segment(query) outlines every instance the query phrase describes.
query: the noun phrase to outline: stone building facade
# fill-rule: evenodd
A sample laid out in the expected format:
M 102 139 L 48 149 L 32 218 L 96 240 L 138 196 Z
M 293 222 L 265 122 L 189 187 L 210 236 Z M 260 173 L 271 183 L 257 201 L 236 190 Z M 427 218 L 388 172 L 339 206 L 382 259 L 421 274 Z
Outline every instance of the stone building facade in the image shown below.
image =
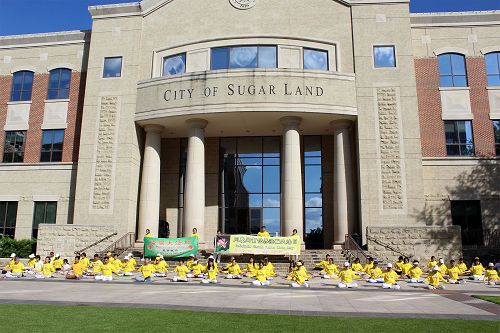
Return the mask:
M 256 1 L 146 0 L 136 3 L 88 7 L 93 19 L 92 31 L 0 37 L 0 115 L 2 159 L 0 170 L 0 232 L 19 238 L 38 237 L 41 251 L 57 245 L 72 251 L 83 245 L 80 241 L 54 242 L 64 234 L 73 241 L 79 232 L 90 244 L 109 233 L 134 233 L 140 242 L 147 227 L 157 236 L 187 236 L 197 227 L 202 248 L 210 248 L 217 229 L 225 233 L 255 233 L 264 224 L 274 235 L 289 235 L 295 228 L 303 237 L 306 248 L 330 248 L 344 245 L 346 234 L 356 237 L 372 251 L 389 257 L 395 254 L 386 245 L 418 258 L 430 254 L 457 256 L 465 245 L 485 245 L 498 233 L 500 206 L 499 164 L 500 142 L 500 12 L 410 14 L 408 1 L 322 0 Z

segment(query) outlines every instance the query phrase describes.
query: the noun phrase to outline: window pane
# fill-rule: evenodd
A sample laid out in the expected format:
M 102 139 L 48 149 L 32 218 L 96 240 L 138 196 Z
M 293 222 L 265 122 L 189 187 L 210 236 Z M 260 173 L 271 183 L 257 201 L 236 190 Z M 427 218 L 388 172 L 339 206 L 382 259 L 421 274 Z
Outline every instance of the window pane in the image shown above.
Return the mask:
M 486 71 L 488 75 L 495 74 L 500 74 L 499 62 L 498 55 L 500 55 L 500 52 L 496 53 L 490 53 L 485 55 L 485 57 Z
M 280 194 L 264 194 L 263 197 L 263 206 L 266 207 L 280 207 Z
M 71 74 L 71 70 L 67 69 L 61 69 L 61 76 L 59 88 L 62 89 L 68 89 L 70 88 Z
M 451 58 L 449 54 L 444 54 L 439 56 L 438 55 L 439 73 L 441 75 L 452 75 Z
M 121 77 L 122 61 L 122 57 L 112 57 L 110 58 L 105 58 L 104 65 L 103 76 L 104 78 L 117 77 Z
M 309 49 L 304 49 L 304 69 L 319 70 L 328 70 L 328 55 L 326 51 L 315 50 Z
M 279 137 L 264 137 L 263 140 L 263 156 L 266 157 L 279 157 L 280 155 L 280 141 Z
M 4 222 L 6 217 L 7 207 L 8 202 L 4 201 L 5 202 L 0 202 L 0 232 L 1 234 L 4 227 Z
M 230 49 L 230 59 L 229 68 L 257 68 L 257 47 L 234 47 Z
M 305 173 L 305 192 L 321 192 L 322 188 L 321 183 L 321 166 L 313 165 L 309 166 L 309 165 L 304 167 Z
M 453 77 L 451 76 L 441 76 L 440 79 L 440 86 L 443 87 L 453 87 Z
M 18 203 L 16 202 L 8 202 L 7 206 L 6 227 L 15 228 L 16 226 L 17 211 Z M 0 214 L 0 218 L 2 218 L 3 214 Z
M 262 158 L 239 158 L 238 161 L 238 165 L 251 166 L 258 166 L 262 165 Z
M 452 71 L 453 75 L 464 75 L 466 74 L 465 63 L 465 57 L 461 55 L 456 54 L 452 54 L 451 57 Z
M 250 166 L 244 168 L 241 172 L 242 181 L 243 191 L 249 193 L 262 193 L 262 166 Z
M 305 197 L 305 201 L 304 206 L 307 207 L 322 207 L 322 194 L 320 193 L 315 193 L 313 194 L 306 194 Z
M 41 155 L 40 161 L 43 162 L 51 162 L 51 152 L 49 151 L 43 151 L 42 150 Z
M 374 55 L 375 67 L 394 67 L 396 66 L 395 55 L 395 50 L 393 46 L 377 46 L 375 47 L 374 48 Z
M 56 152 L 52 152 L 52 157 L 51 162 L 61 162 L 62 160 L 62 151 L 54 151 Z
M 500 86 L 500 75 L 488 75 L 487 80 L 488 78 L 488 86 Z
M 238 157 L 258 157 L 262 156 L 262 137 L 242 137 L 238 139 Z
M 318 229 L 323 229 L 322 210 L 321 208 L 306 208 L 305 211 L 305 233 L 309 233 Z
M 163 72 L 163 76 L 169 76 L 173 75 L 182 74 L 186 72 L 186 54 L 184 53 L 182 54 L 181 54 L 165 58 L 164 61 Z
M 280 159 L 278 158 L 264 158 L 263 161 L 263 165 L 272 165 L 279 166 L 280 164 Z
M 224 69 L 228 69 L 229 65 L 229 49 L 227 48 L 213 48 L 211 51 L 211 69 L 213 70 Z
M 60 71 L 59 69 L 55 69 L 55 70 L 50 71 L 49 81 L 48 88 L 51 89 L 55 89 L 59 88 Z
M 272 235 L 280 232 L 280 209 L 278 208 L 264 208 L 263 211 L 263 225 L 266 226 L 267 231 Z
M 313 164 L 321 165 L 321 157 L 305 157 L 304 159 L 304 163 L 310 165 L 315 165 Z
M 47 91 L 49 92 L 48 93 L 47 98 L 50 99 L 58 99 L 59 97 L 59 90 L 51 89 Z
M 309 157 L 320 157 L 321 155 L 321 138 L 318 136 L 305 136 L 303 139 L 304 152 L 304 156 Z
M 27 101 L 31 100 L 31 90 L 27 91 L 22 91 L 20 96 L 20 100 L 23 101 Z
M 465 132 L 465 143 L 473 143 L 472 123 L 471 121 L 470 121 L 466 121 L 464 122 Z
M 455 123 L 453 122 L 445 122 L 445 129 L 446 143 L 448 144 L 455 143 L 459 143 L 458 138 L 458 134 L 455 129 Z
M 278 166 L 267 166 L 265 167 L 264 168 L 264 187 L 263 192 L 266 193 L 279 193 L 280 191 L 280 167 Z
M 44 223 L 45 215 L 45 202 L 35 202 L 34 214 L 33 227 L 35 229 L 37 229 L 39 224 L 42 223 Z
M 57 145 L 61 145 L 61 149 L 62 148 L 62 144 L 64 140 L 64 130 L 54 130 L 54 144 Z
M 244 208 L 245 207 L 262 207 L 262 195 L 260 194 L 239 194 L 238 197 L 238 207 Z
M 51 148 L 52 143 L 53 139 L 53 133 L 55 133 L 51 130 L 45 130 L 43 131 L 42 140 L 42 150 L 50 150 Z
M 494 122 L 493 120 L 494 134 L 496 144 L 500 144 L 500 120 L 495 120 Z
M 453 79 L 453 86 L 458 87 L 466 87 L 467 85 L 467 80 L 465 76 L 454 76 Z
M 50 224 L 55 224 L 56 222 L 56 215 L 57 203 L 55 202 L 49 202 L 47 203 L 47 207 L 46 218 L 45 223 Z
M 258 50 L 258 67 L 261 68 L 276 68 L 277 66 L 277 62 L 276 47 L 259 47 Z

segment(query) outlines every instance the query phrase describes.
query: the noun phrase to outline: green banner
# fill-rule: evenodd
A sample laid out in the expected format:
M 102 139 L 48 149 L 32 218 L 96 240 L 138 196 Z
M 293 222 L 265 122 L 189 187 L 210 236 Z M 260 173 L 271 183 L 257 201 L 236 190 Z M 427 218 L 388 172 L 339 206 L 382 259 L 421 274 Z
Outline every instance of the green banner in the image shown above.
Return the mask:
M 144 238 L 144 257 L 154 257 L 158 254 L 162 255 L 169 258 L 182 258 L 187 257 L 191 255 L 197 255 L 198 249 L 198 237 L 187 237 L 185 238 Z

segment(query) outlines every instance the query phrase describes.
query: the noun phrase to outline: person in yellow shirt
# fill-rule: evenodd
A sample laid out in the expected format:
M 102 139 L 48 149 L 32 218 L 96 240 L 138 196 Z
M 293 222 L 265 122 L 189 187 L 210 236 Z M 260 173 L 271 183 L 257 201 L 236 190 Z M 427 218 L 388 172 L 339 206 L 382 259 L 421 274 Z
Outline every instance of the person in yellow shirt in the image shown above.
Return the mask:
M 90 264 L 90 262 L 85 252 L 82 252 L 80 256 L 80 261 L 84 268 L 84 270 L 87 270 Z M 54 261 L 56 260 L 55 258 Z
M 93 260 L 89 262 L 89 267 L 87 270 L 87 275 L 92 276 L 94 276 L 100 274 L 103 263 L 100 259 L 100 258 L 99 254 L 95 254 Z
M 241 279 L 243 274 L 243 273 L 240 267 L 237 263 L 234 257 L 229 265 L 228 264 L 227 270 L 227 274 L 225 278 L 228 279 Z
M 439 267 L 441 275 L 446 275 L 447 269 L 448 269 L 443 258 L 440 258 L 437 265 Z
M 438 263 L 435 256 L 431 256 L 431 257 L 428 263 L 427 262 L 427 267 L 429 271 L 432 271 L 433 267 L 437 265 Z
M 125 255 L 124 260 L 122 267 L 122 273 L 120 273 L 124 276 L 132 276 L 134 275 L 135 267 L 132 262 L 128 256 L 126 256 Z
M 424 279 L 420 277 L 423 273 L 422 269 L 419 266 L 419 261 L 414 259 L 412 267 L 409 271 L 409 274 L 408 274 L 410 278 L 409 283 L 423 283 L 424 281 Z
M 135 268 L 137 264 L 136 260 L 133 255 L 133 253 L 128 253 L 127 255 L 129 258 L 129 260 L 134 267 Z
M 190 270 L 192 269 L 192 265 L 193 265 L 195 261 L 195 257 L 192 253 L 188 258 L 186 262 L 185 263 L 189 271 Z
M 345 261 L 343 269 L 340 271 L 339 275 L 340 281 L 338 285 L 338 288 L 357 288 L 358 284 L 352 280 L 360 278 L 354 273 L 350 267 L 350 263 Z
M 267 279 L 270 280 L 271 280 L 278 275 L 275 273 L 273 264 L 269 261 L 268 257 L 265 257 L 264 260 L 264 267 L 267 271 Z
M 394 271 L 398 274 L 400 275 L 403 274 L 404 259 L 403 256 L 399 256 L 398 261 L 394 263 Z
M 393 289 L 398 290 L 402 287 L 401 286 L 397 284 L 397 279 L 401 277 L 394 271 L 391 263 L 388 263 L 387 266 L 386 270 L 384 271 L 382 275 L 384 280 L 382 284 L 382 289 Z
M 163 257 L 160 253 L 155 259 L 154 265 L 155 269 L 154 277 L 166 277 L 168 272 L 168 266 Z
M 145 282 L 149 283 L 152 282 L 152 279 L 155 272 L 155 269 L 149 258 L 144 258 L 144 263 L 138 270 L 141 274 L 136 276 L 135 279 L 136 282 Z
M 83 275 L 84 268 L 83 264 L 81 264 L 79 256 L 76 256 L 74 262 L 70 267 L 70 271 L 66 274 L 66 278 L 69 279 L 81 279 Z
M 474 263 L 470 268 L 471 275 L 470 279 L 476 281 L 483 281 L 484 279 L 484 274 L 485 270 L 481 263 L 479 258 L 477 257 L 476 256 Z
M 176 273 L 172 280 L 174 282 L 187 282 L 187 274 L 189 273 L 189 269 L 188 268 L 185 264 L 184 260 L 181 259 L 176 267 L 175 266 L 174 273 Z
M 267 231 L 265 226 L 263 226 L 262 225 L 261 230 L 258 234 L 259 237 L 266 237 L 266 238 L 270 237 L 270 235 Z
M 198 242 L 199 242 L 200 238 L 200 234 L 198 232 L 197 228 L 193 228 L 192 230 L 192 234 L 191 237 L 196 237 Z
M 153 238 L 153 234 L 152 236 L 150 229 L 146 229 L 145 231 L 145 235 L 144 238 Z
M 106 257 L 105 256 L 103 265 L 101 267 L 101 273 L 95 276 L 95 280 L 102 281 L 112 281 L 113 279 L 113 273 L 117 275 L 118 271 L 113 263 L 110 262 L 108 257 Z
M 290 237 L 300 238 L 300 234 L 299 236 L 298 231 L 297 229 L 293 229 L 292 232 L 291 236 Z
M 458 266 L 456 265 L 455 260 L 450 260 L 450 267 L 448 267 L 446 274 L 448 277 L 448 283 L 451 284 L 459 284 L 463 283 L 461 279 L 459 277 L 461 271 L 460 270 Z
M 35 267 L 36 261 L 37 261 L 35 257 L 35 254 L 30 254 L 28 257 L 29 259 L 27 263 L 27 265 L 29 268 L 34 269 Z
M 121 270 L 123 262 L 119 259 L 119 255 L 115 253 L 113 256 L 113 260 L 111 261 L 110 259 L 110 263 L 112 263 L 115 268 L 116 272 L 117 271 Z
M 440 268 L 436 265 L 432 268 L 432 270 L 424 281 L 428 283 L 427 289 L 444 289 L 444 288 L 441 284 L 440 286 L 440 281 L 445 282 L 447 282 L 444 278 L 440 272 Z
M 246 276 L 249 277 L 254 276 L 254 275 L 256 271 L 259 267 L 255 262 L 253 257 L 250 257 L 249 262 L 249 264 L 248 262 L 244 271 Z
M 56 256 L 52 250 L 49 254 L 50 260 L 52 264 Z
M 329 257 L 327 265 L 324 268 L 324 270 L 325 274 L 321 277 L 325 279 L 330 279 L 337 278 L 339 272 L 338 267 L 337 265 L 333 263 L 333 258 Z
M 23 276 L 23 273 L 25 269 L 25 265 L 21 262 L 20 261 L 18 257 L 14 257 L 14 263 L 5 268 L 9 271 L 7 271 L 5 277 L 8 278 L 19 278 Z
M 206 267 L 203 265 L 197 260 L 196 259 L 194 263 L 192 266 L 191 273 L 187 274 L 187 277 L 190 278 L 203 278 L 204 276 L 204 274 L 203 273 Z
M 371 272 L 370 272 L 374 265 L 374 259 L 372 257 L 368 257 L 367 259 L 367 263 L 364 265 L 363 269 L 363 273 L 369 276 L 371 275 Z
M 290 275 L 290 280 L 292 280 L 291 285 L 292 288 L 304 287 L 308 288 L 310 286 L 309 285 L 306 281 L 310 278 L 307 274 L 307 272 L 304 267 L 301 261 L 298 261 L 296 265 L 297 265 L 297 269 L 293 270 L 291 276 Z
M 404 260 L 404 262 L 402 266 L 402 274 L 399 274 L 403 276 L 409 277 L 409 272 L 413 265 L 414 264 L 410 263 L 409 258 L 405 257 Z
M 363 267 L 361 263 L 360 262 L 360 258 L 356 258 L 353 263 L 352 266 L 352 271 L 356 273 L 358 275 L 362 275 L 363 271 Z
M 485 280 L 486 284 L 491 285 L 495 285 L 499 282 L 500 282 L 499 276 L 494 264 L 489 262 L 487 270 L 485 272 Z
M 36 274 L 36 278 L 42 279 L 47 278 L 52 278 L 54 273 L 55 273 L 55 269 L 53 265 L 54 264 L 50 262 L 51 258 L 47 256 L 44 261 L 43 265 L 42 266 L 42 270 L 41 272 Z
M 217 278 L 218 269 L 215 265 L 215 261 L 212 259 L 208 261 L 207 266 L 205 270 L 206 275 L 207 274 L 206 278 L 202 279 L 201 283 L 206 284 L 216 284 L 218 283 Z
M 52 264 L 54 268 L 56 271 L 60 271 L 62 269 L 63 261 L 60 257 L 61 256 L 56 256 L 53 261 Z
M 10 259 L 7 265 L 3 268 L 2 273 L 2 274 L 6 274 L 9 270 L 10 271 L 12 265 L 14 265 L 16 256 L 15 252 L 10 255 Z
M 320 275 L 324 274 L 324 270 L 326 265 L 329 263 L 330 255 L 328 254 L 326 254 L 325 259 L 321 261 L 320 262 L 315 264 L 315 266 L 314 270 L 321 270 Z
M 268 271 L 265 267 L 263 262 L 259 262 L 259 267 L 255 272 L 254 277 L 257 279 L 252 282 L 253 287 L 254 286 L 268 286 L 270 285 L 270 281 L 268 281 Z
M 466 275 L 470 273 L 466 264 L 463 258 L 459 258 L 458 265 L 457 265 L 460 270 L 460 275 Z
M 373 262 L 373 266 L 370 270 L 370 276 L 368 280 L 369 283 L 382 283 L 384 282 L 383 273 L 379 266 L 377 261 Z

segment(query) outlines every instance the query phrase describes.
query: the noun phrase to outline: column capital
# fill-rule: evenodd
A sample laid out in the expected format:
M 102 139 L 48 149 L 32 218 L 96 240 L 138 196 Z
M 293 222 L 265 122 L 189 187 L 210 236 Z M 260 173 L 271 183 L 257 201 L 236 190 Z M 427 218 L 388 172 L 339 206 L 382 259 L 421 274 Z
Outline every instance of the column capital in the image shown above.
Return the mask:
M 146 124 L 148 125 L 144 125 L 143 127 L 146 133 L 147 132 L 159 133 L 163 132 L 164 128 L 163 126 L 155 124 Z
M 191 128 L 197 128 L 204 129 L 207 125 L 208 123 L 209 122 L 204 119 L 193 118 L 191 119 L 186 120 L 186 124 Z
M 335 129 L 348 129 L 352 126 L 353 122 L 349 120 L 336 120 L 331 122 L 330 121 L 330 126 L 334 128 Z
M 302 117 L 292 116 L 281 117 L 280 120 L 281 124 L 286 128 L 298 128 L 300 125 L 302 121 Z

